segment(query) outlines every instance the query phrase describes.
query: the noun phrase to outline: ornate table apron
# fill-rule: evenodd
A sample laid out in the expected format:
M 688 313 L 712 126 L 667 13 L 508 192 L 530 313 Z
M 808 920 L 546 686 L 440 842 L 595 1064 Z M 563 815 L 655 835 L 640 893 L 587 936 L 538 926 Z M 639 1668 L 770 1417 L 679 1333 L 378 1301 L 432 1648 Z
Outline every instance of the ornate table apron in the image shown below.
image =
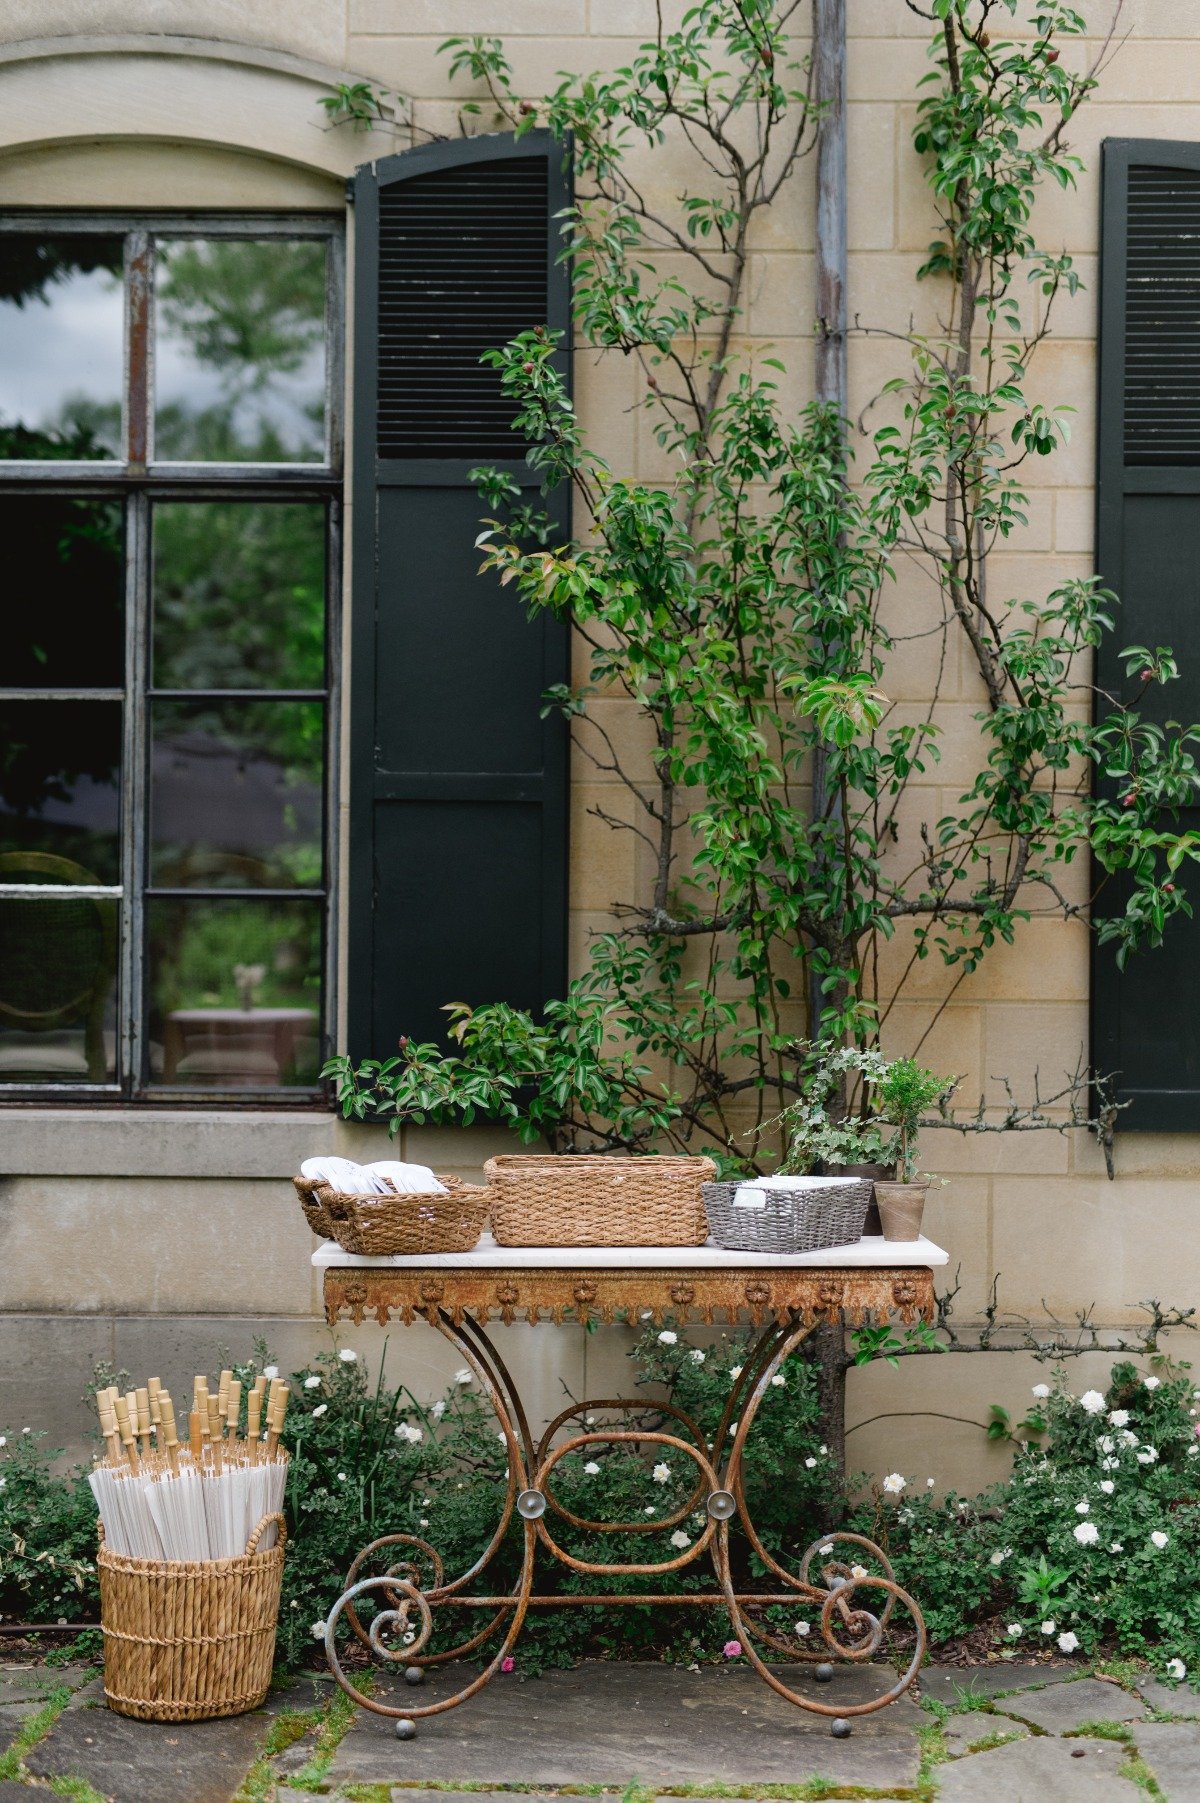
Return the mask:
M 792 1575 L 765 1549 L 746 1506 L 743 1451 L 763 1397 L 786 1358 L 822 1323 L 933 1319 L 933 1270 L 925 1264 L 831 1265 L 747 1261 L 699 1266 L 689 1252 L 656 1253 L 644 1266 L 636 1249 L 625 1249 L 621 1265 L 578 1263 L 541 1266 L 478 1262 L 475 1254 L 379 1264 L 330 1262 L 322 1254 L 326 1319 L 427 1321 L 453 1344 L 492 1403 L 508 1452 L 508 1485 L 496 1530 L 485 1552 L 468 1571 L 448 1582 L 437 1550 L 417 1536 L 396 1533 L 374 1541 L 355 1558 L 343 1593 L 328 1616 L 325 1643 L 331 1669 L 342 1688 L 364 1707 L 396 1720 L 398 1736 L 411 1739 L 417 1719 L 455 1707 L 484 1687 L 512 1652 L 529 1607 L 662 1605 L 723 1608 L 750 1664 L 775 1691 L 799 1707 L 830 1718 L 834 1734 L 847 1734 L 850 1719 L 893 1703 L 913 1682 L 923 1660 L 927 1635 L 920 1608 L 898 1584 L 883 1550 L 861 1536 L 834 1532 L 813 1543 Z M 566 1423 L 601 1410 L 647 1410 L 646 1398 L 583 1401 L 561 1413 L 535 1442 L 517 1386 L 484 1328 L 487 1321 L 661 1322 L 667 1317 L 734 1324 L 747 1315 L 758 1333 L 735 1380 L 711 1445 L 697 1424 L 671 1404 L 652 1405 L 665 1424 L 657 1431 L 595 1426 L 552 1444 Z M 613 1442 L 670 1448 L 696 1466 L 694 1492 L 674 1514 L 648 1522 L 599 1523 L 571 1514 L 551 1489 L 555 1465 L 569 1452 Z M 474 1653 L 499 1631 L 501 1641 L 487 1665 L 460 1692 L 424 1706 L 394 1707 L 356 1691 L 339 1660 L 334 1634 L 343 1613 L 360 1643 L 383 1660 L 403 1664 L 410 1684 L 419 1684 L 426 1669 Z M 885 1695 L 837 1708 L 794 1690 L 765 1662 L 758 1644 L 793 1663 L 813 1662 L 818 1681 L 832 1677 L 829 1655 L 859 1664 L 879 1651 L 898 1603 L 909 1619 L 910 1653 L 906 1667 Z M 671 1575 L 710 1553 L 718 1589 L 702 1593 L 538 1595 L 532 1590 L 538 1545 L 554 1559 L 584 1575 Z M 675 1527 L 697 1508 L 705 1512 L 704 1530 L 679 1556 L 657 1562 L 605 1564 L 578 1559 L 555 1541 L 549 1523 L 555 1516 L 584 1531 L 658 1532 Z M 806 1604 L 819 1610 L 823 1648 L 791 1643 L 747 1612 L 773 1604 Z M 730 1525 L 735 1519 L 779 1588 L 772 1592 L 737 1592 L 730 1568 Z M 523 1567 L 512 1591 L 491 1595 L 482 1580 L 516 1511 L 523 1524 Z M 448 1651 L 428 1652 L 435 1607 L 491 1610 L 487 1625 Z M 355 1612 L 358 1599 L 376 1593 L 387 1606 L 365 1629 Z M 409 1644 L 389 1648 L 384 1637 L 416 1629 Z M 854 1564 L 835 1556 L 835 1545 L 861 1550 Z M 919 1242 L 932 1263 L 946 1262 L 941 1249 Z M 864 1554 L 881 1570 L 869 1572 L 860 1561 Z M 877 1241 L 884 1255 L 901 1251 Z

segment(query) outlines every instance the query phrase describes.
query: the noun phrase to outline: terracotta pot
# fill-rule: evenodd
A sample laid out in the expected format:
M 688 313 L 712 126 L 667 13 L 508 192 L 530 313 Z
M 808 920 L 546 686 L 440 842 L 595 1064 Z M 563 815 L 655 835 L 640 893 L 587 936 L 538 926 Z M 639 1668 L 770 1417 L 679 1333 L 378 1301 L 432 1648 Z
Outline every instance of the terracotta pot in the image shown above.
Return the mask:
M 910 1242 L 919 1238 L 929 1179 L 906 1182 L 891 1180 L 876 1180 L 874 1188 L 875 1198 L 880 1214 L 884 1240 L 898 1242 Z
M 829 1175 L 867 1178 L 875 1182 L 890 1178 L 893 1166 L 880 1163 L 859 1163 L 842 1165 L 829 1165 L 824 1168 Z M 880 1236 L 883 1231 L 879 1210 L 873 1193 L 868 1209 L 863 1231 L 864 1236 Z

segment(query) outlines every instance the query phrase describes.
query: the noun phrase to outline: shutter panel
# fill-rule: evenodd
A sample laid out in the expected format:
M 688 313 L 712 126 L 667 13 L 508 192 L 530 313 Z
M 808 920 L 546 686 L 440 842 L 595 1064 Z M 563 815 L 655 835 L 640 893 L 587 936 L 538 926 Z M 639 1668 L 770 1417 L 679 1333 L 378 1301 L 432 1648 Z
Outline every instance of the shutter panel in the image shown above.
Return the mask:
M 1200 303 L 1200 145 L 1150 140 L 1110 140 L 1104 144 L 1096 567 L 1120 599 L 1116 633 L 1107 638 L 1097 660 L 1097 686 L 1119 698 L 1131 690 L 1116 655 L 1127 644 L 1172 645 L 1180 660 L 1181 680 L 1153 691 L 1141 709 L 1146 719 L 1200 720 Z M 1116 1074 L 1118 1099 L 1131 1104 L 1120 1118 L 1120 1131 L 1193 1131 L 1200 1129 L 1200 1017 L 1187 1003 L 1200 950 L 1200 879 L 1187 867 L 1175 879 L 1188 888 L 1196 917 L 1178 917 L 1167 927 L 1162 947 L 1133 954 L 1119 973 L 1111 947 L 1093 947 L 1091 1063 L 1100 1074 Z M 1128 890 L 1115 883 L 1101 894 L 1097 915 L 1122 902 Z M 1200 828 L 1200 808 L 1181 812 L 1181 825 Z
M 445 1003 L 502 1001 L 536 1010 L 565 985 L 568 737 L 561 717 L 540 718 L 545 688 L 569 678 L 569 629 L 546 615 L 531 622 L 511 590 L 482 574 L 476 541 L 484 508 L 467 473 L 481 463 L 505 468 L 536 502 L 538 483 L 509 424 L 512 409 L 479 354 L 536 325 L 569 332 L 569 285 L 556 214 L 571 202 L 569 150 L 543 131 L 432 144 L 365 166 L 355 175 L 355 303 L 347 1050 L 353 1058 L 392 1056 L 399 1038 L 445 1039 Z M 569 532 L 569 496 L 561 489 L 547 499 L 557 543 Z

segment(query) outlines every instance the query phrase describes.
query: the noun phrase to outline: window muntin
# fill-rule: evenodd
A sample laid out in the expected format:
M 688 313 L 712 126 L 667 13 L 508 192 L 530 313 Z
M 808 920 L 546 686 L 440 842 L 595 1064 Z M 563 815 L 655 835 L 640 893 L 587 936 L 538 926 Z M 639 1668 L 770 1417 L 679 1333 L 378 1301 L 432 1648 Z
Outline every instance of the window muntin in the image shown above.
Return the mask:
M 0 323 L 36 308 L 58 323 L 23 349 L 28 364 L 59 355 L 68 326 L 95 351 L 87 368 L 112 371 L 96 348 L 117 319 L 116 393 L 75 373 L 58 384 L 36 370 L 17 387 L 0 350 L 0 520 L 23 551 L 0 662 L 0 1096 L 77 1089 L 128 1096 L 270 1098 L 312 1089 L 325 1049 L 332 1001 L 330 748 L 339 506 L 340 239 L 333 220 L 214 219 L 0 221 Z

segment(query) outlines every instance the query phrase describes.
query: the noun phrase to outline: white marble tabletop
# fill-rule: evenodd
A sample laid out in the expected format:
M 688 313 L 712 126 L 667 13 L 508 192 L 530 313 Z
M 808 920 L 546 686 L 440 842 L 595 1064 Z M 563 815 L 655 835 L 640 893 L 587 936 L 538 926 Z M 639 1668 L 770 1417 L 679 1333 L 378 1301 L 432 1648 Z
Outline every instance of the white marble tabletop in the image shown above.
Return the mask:
M 865 1236 L 853 1244 L 796 1254 L 777 1254 L 726 1250 L 710 1242 L 700 1247 L 499 1247 L 487 1231 L 470 1252 L 370 1257 L 346 1253 L 333 1241 L 324 1241 L 311 1256 L 316 1268 L 347 1267 L 476 1270 L 499 1269 L 619 1269 L 623 1270 L 805 1268 L 931 1267 L 947 1265 L 950 1254 L 924 1237 L 911 1241 L 887 1241 L 881 1236 Z

